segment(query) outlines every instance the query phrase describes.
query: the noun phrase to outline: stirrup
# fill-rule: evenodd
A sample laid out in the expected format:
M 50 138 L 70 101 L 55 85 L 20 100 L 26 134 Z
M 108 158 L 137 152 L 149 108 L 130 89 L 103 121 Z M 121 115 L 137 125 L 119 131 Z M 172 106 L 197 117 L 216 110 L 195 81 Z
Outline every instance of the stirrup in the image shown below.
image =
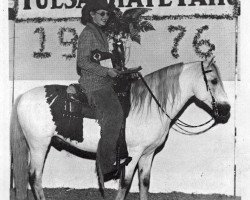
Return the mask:
M 124 162 L 120 163 L 120 161 L 114 163 L 113 168 L 111 171 L 111 172 L 104 174 L 104 181 L 107 181 L 112 179 L 114 180 L 118 179 L 122 176 L 124 179 L 125 171 L 125 166 L 126 166 L 131 162 L 132 158 L 133 157 L 127 157 Z
M 131 162 L 132 158 L 133 157 L 128 157 L 126 158 L 121 159 L 118 161 L 118 165 L 121 165 L 119 166 L 124 165 L 125 166 L 126 164 L 126 166 Z M 113 164 L 116 165 L 116 162 Z
M 132 161 L 132 157 L 128 157 L 126 158 L 125 158 L 124 162 L 120 163 L 120 159 L 119 158 L 118 162 L 115 163 L 116 169 L 117 169 L 115 173 L 115 177 L 119 177 L 121 173 L 125 168 L 125 166 L 126 166 Z

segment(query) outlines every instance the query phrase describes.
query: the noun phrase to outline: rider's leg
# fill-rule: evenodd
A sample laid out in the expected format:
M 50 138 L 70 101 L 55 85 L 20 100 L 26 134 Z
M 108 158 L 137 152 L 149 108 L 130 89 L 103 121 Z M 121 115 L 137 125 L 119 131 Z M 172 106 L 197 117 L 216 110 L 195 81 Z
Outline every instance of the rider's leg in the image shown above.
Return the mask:
M 102 174 L 106 174 L 112 172 L 114 169 L 113 165 L 116 161 L 116 153 L 117 143 L 122 125 L 124 117 L 123 115 L 123 111 L 118 98 L 112 87 L 106 87 L 99 90 L 88 93 L 89 100 L 91 105 L 92 104 L 96 107 L 97 115 L 100 124 L 102 129 L 101 133 L 101 137 L 98 148 L 99 160 L 102 170 Z

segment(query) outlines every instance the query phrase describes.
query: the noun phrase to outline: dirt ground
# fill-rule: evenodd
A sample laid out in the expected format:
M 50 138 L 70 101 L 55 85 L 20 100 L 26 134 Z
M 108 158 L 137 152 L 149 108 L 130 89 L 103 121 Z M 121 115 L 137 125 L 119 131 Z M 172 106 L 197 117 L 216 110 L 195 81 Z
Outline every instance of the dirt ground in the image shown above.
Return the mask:
M 98 189 L 81 189 L 61 188 L 46 188 L 44 189 L 45 195 L 47 200 L 103 200 L 103 199 L 107 200 L 111 200 L 115 199 L 116 191 L 117 190 L 107 189 L 105 191 L 105 198 L 102 197 L 101 194 Z M 180 192 L 173 192 L 169 193 L 150 193 L 149 196 L 149 200 L 241 200 L 241 198 L 239 197 L 228 196 L 221 194 L 211 194 L 207 195 L 201 194 L 188 194 Z M 138 200 L 139 198 L 139 194 L 137 193 L 129 193 L 126 199 L 127 200 Z M 32 193 L 29 190 L 29 200 L 34 200 Z M 12 194 L 10 200 L 14 200 L 13 196 L 13 192 L 10 194 Z

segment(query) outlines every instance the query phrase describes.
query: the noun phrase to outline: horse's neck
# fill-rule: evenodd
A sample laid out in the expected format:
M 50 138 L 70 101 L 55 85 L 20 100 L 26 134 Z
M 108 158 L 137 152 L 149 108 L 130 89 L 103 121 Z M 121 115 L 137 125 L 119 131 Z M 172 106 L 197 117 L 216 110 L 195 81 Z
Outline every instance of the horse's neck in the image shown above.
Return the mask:
M 185 65 L 184 65 L 182 73 L 180 74 L 179 81 L 180 87 L 179 102 L 178 100 L 173 103 L 175 104 L 172 104 L 173 109 L 172 107 L 171 117 L 174 118 L 182 109 L 190 98 L 194 95 L 193 90 L 193 85 L 197 82 L 195 81 L 197 78 L 197 68 L 199 67 L 199 63 L 190 63 Z
M 171 95 L 172 94 L 169 94 L 168 99 L 166 106 L 166 112 L 170 117 L 171 119 L 175 118 L 178 113 L 180 112 L 187 102 L 193 95 L 193 89 L 192 91 L 194 81 L 196 76 L 196 65 L 198 66 L 198 62 L 197 64 L 190 63 L 183 66 L 183 69 L 179 77 L 179 86 L 180 84 L 179 92 L 177 95 L 175 100 L 174 101 Z
M 157 112 L 162 114 L 162 116 L 167 117 L 166 114 L 172 119 L 177 115 L 184 106 L 189 99 L 193 96 L 192 87 L 192 83 L 193 79 L 192 78 L 194 71 L 192 67 L 194 65 L 187 64 L 187 66 L 183 67 L 183 71 L 181 73 L 179 77 L 180 90 L 178 94 L 177 95 L 175 100 L 174 101 L 170 93 L 169 92 L 167 100 L 164 105 L 161 103 L 161 108 L 159 106 L 153 98 L 152 98 L 150 103 L 149 104 L 150 98 L 148 97 L 152 94 L 147 94 L 148 96 L 145 100 L 144 104 L 142 105 L 141 114 L 144 115 L 148 115 L 153 113 L 157 113 Z M 156 97 L 157 99 L 157 93 L 159 93 L 155 84 L 151 89 L 153 93 Z M 162 107 L 164 111 L 163 113 L 161 109 Z M 138 111 L 136 107 L 137 113 Z

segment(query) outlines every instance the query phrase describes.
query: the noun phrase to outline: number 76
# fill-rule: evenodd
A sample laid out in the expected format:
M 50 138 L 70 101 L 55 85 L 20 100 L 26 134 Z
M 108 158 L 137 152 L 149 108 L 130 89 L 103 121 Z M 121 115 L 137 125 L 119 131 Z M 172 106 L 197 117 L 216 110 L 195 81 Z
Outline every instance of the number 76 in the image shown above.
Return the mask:
M 215 45 L 211 43 L 209 39 L 205 40 L 204 39 L 200 39 L 202 32 L 207 30 L 210 28 L 206 25 L 205 25 L 200 28 L 198 28 L 192 43 L 196 54 L 200 57 L 205 59 L 211 56 L 213 51 L 215 50 Z M 186 32 L 186 28 L 180 25 L 178 26 L 174 26 L 170 25 L 168 28 L 168 30 L 170 33 L 175 31 L 179 31 L 178 35 L 174 38 L 174 45 L 171 51 L 172 56 L 177 59 L 180 56 L 178 52 L 178 47 L 181 40 L 184 36 Z M 204 45 L 205 45 L 209 48 L 208 49 L 207 51 L 202 51 L 200 47 Z

